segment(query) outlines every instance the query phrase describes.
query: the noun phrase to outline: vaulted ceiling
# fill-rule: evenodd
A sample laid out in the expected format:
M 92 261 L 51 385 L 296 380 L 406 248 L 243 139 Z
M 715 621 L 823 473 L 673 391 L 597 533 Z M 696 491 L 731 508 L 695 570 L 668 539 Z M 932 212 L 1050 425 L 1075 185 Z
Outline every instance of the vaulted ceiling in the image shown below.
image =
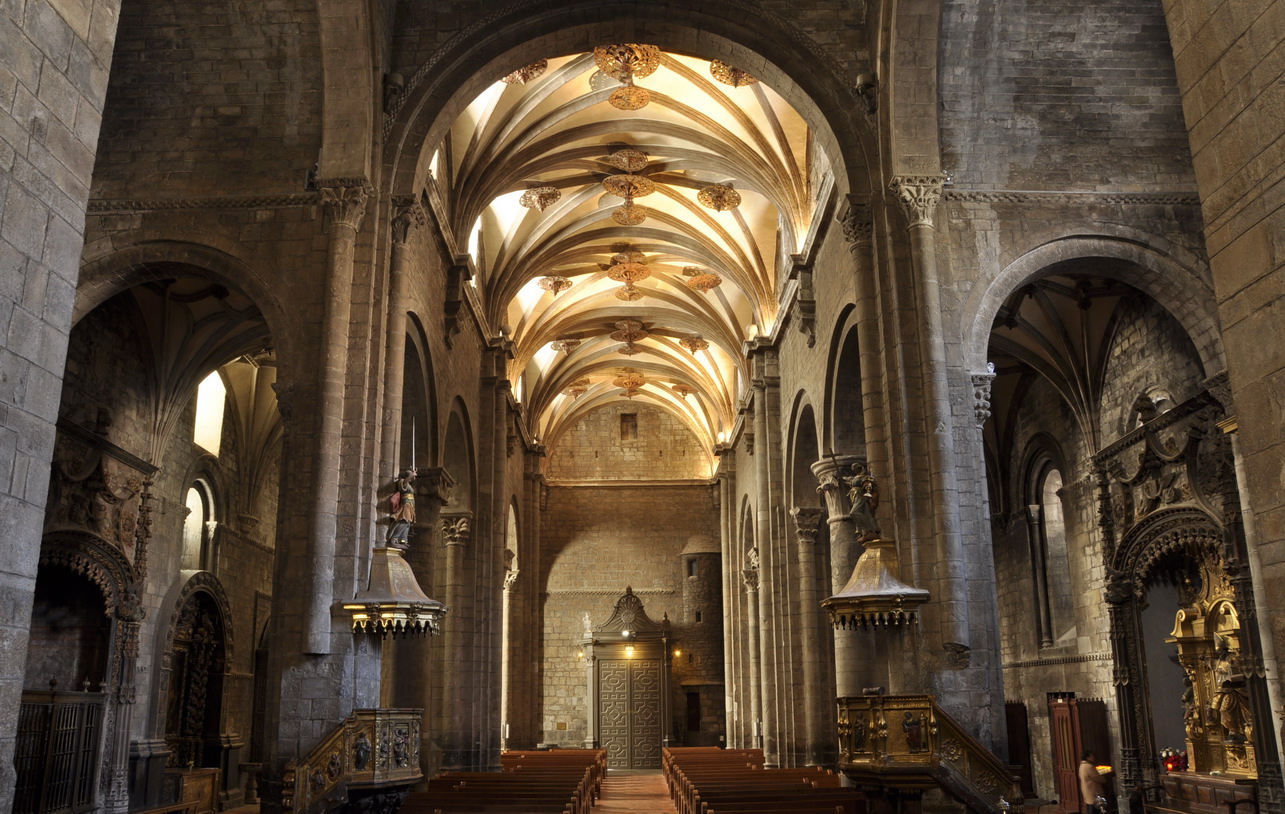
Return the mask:
M 781 271 L 788 256 L 800 250 L 813 223 L 820 177 L 808 128 L 798 113 L 771 89 L 729 66 L 663 52 L 646 45 L 614 45 L 534 64 L 485 90 L 461 115 L 434 160 L 434 174 L 447 197 L 453 231 L 466 236 L 477 273 L 474 282 L 493 325 L 503 325 L 516 347 L 509 374 L 537 437 L 550 445 L 585 412 L 626 397 L 656 403 L 678 414 L 709 447 L 731 429 L 746 378 L 742 341 L 770 330 L 776 318 Z

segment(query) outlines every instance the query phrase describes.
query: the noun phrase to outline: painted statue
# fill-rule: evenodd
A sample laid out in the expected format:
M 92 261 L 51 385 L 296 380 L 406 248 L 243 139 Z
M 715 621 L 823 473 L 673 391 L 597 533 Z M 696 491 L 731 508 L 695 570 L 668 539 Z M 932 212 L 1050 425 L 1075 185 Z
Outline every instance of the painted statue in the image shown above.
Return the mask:
M 409 546 L 410 532 L 416 518 L 414 484 L 417 474 L 417 468 L 411 467 L 400 473 L 394 482 L 394 490 L 390 498 L 391 524 L 386 539 L 387 547 L 405 551 Z

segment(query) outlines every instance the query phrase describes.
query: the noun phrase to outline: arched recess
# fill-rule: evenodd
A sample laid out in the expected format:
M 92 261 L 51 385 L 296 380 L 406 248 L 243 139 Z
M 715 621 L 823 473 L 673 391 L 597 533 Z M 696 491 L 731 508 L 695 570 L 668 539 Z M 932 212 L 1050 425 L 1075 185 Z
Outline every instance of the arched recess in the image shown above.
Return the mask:
M 855 306 L 848 306 L 840 315 L 830 346 L 828 376 L 827 419 L 823 428 L 822 446 L 826 454 L 865 456 L 863 400 Z
M 1192 771 L 1268 780 L 1263 768 L 1275 762 L 1275 728 L 1261 676 L 1253 668 L 1258 651 L 1253 597 L 1234 525 L 1226 526 L 1199 508 L 1176 507 L 1153 512 L 1129 529 L 1109 556 L 1106 596 L 1110 610 L 1112 647 L 1118 678 L 1116 682 L 1127 787 L 1153 782 L 1158 750 L 1169 744 L 1156 741 L 1164 719 L 1182 714 Z M 1157 691 L 1156 646 L 1148 647 L 1147 618 L 1150 604 L 1166 595 L 1177 599 L 1169 602 L 1172 630 L 1164 640 L 1174 646 L 1181 671 L 1161 693 Z M 1170 703 L 1179 692 L 1182 706 Z
M 98 594 L 86 608 L 103 613 L 107 621 L 97 631 L 105 636 L 90 648 L 96 662 L 94 677 L 77 675 L 80 686 L 45 685 L 39 689 L 29 688 L 23 694 L 20 715 L 24 723 L 14 759 L 17 775 L 17 799 L 29 798 L 34 810 L 48 809 L 49 793 L 62 788 L 52 807 L 79 811 L 110 804 L 124 807 L 127 801 L 127 775 L 133 695 L 122 691 L 133 682 L 138 651 L 138 630 L 145 613 L 137 594 L 138 572 L 122 551 L 107 540 L 89 532 L 64 530 L 47 533 L 42 542 L 37 579 L 58 571 L 77 575 L 96 587 Z M 39 651 L 43 643 L 34 637 L 28 642 L 36 654 L 28 656 L 28 681 L 35 681 L 44 661 Z M 78 738 L 75 757 L 55 761 L 46 750 L 69 747 L 68 738 Z M 50 602 L 61 604 L 55 595 Z
M 458 397 L 453 404 L 446 424 L 442 452 L 442 466 L 453 479 L 455 486 L 450 502 L 443 508 L 443 514 L 470 512 L 474 505 L 474 491 L 476 487 L 473 436 L 468 420 L 467 408 Z
M 863 104 L 845 73 L 813 39 L 770 10 L 746 0 L 728 0 L 716 13 L 680 0 L 664 0 L 639 7 L 606 0 L 520 0 L 466 28 L 433 53 L 407 80 L 405 90 L 391 107 L 384 123 L 388 156 L 385 168 L 394 191 L 413 195 L 425 185 L 434 148 L 463 108 L 493 81 L 539 58 L 586 50 L 605 42 L 643 42 L 744 67 L 783 95 L 816 129 L 821 148 L 843 166 L 839 192 L 867 193 L 878 185 L 869 179 L 877 152 L 870 125 L 861 112 Z M 488 62 L 479 65 L 478 54 L 492 55 Z
M 789 506 L 815 508 L 821 505 L 816 478 L 810 466 L 820 458 L 816 416 L 805 392 L 800 391 L 796 396 L 791 425 L 789 456 L 790 465 L 787 500 Z
M 1176 319 L 1196 345 L 1205 370 L 1211 374 L 1224 369 L 1224 354 L 1212 286 L 1200 274 L 1194 261 L 1178 255 L 1176 248 L 1167 254 L 1141 241 L 1143 236 L 1069 235 L 1057 238 L 1032 249 L 1009 264 L 987 285 L 978 285 L 971 291 L 962 313 L 975 315 L 966 329 L 963 364 L 971 371 L 980 372 L 986 369 L 987 353 L 992 325 L 1004 302 L 1024 284 L 1049 273 L 1049 269 L 1070 262 L 1093 264 L 1091 273 L 1127 284 L 1150 296 Z
M 402 460 L 398 464 L 399 469 L 414 463 L 421 466 L 437 460 L 437 404 L 435 379 L 427 333 L 418 315 L 411 313 L 408 317 L 408 332 L 405 350 L 401 440 Z
M 1059 492 L 1071 474 L 1060 446 L 1048 433 L 1037 433 L 1028 442 L 1022 453 L 1021 476 L 1015 483 L 1014 503 L 1024 511 L 1036 634 L 1039 648 L 1051 647 L 1060 640 L 1064 631 L 1075 623 L 1065 520 L 1060 494 L 1050 494 L 1050 487 Z
M 203 570 L 182 570 L 160 607 L 170 611 L 163 627 L 158 624 L 152 722 L 156 736 L 165 740 L 170 749 L 170 767 L 195 766 L 227 768 L 228 759 L 224 752 L 232 746 L 223 735 L 224 676 L 232 663 L 234 635 L 230 605 L 225 591 L 216 574 Z

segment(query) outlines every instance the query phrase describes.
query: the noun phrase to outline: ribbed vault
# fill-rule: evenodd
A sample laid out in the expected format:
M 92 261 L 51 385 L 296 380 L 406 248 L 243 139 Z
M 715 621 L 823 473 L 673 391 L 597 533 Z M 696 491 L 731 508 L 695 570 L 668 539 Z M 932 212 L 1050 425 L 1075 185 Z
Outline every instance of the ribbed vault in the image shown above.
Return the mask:
M 782 267 L 805 243 L 817 209 L 816 191 L 824 186 L 815 144 L 802 117 L 772 89 L 722 64 L 625 44 L 611 51 L 551 58 L 492 85 L 464 110 L 434 158 L 433 171 L 446 196 L 453 232 L 465 236 L 477 271 L 474 281 L 492 324 L 504 326 L 517 349 L 508 374 L 539 438 L 551 442 L 587 411 L 624 397 L 650 401 L 678 414 L 704 444 L 712 445 L 731 428 L 746 374 L 741 342 L 775 324 Z

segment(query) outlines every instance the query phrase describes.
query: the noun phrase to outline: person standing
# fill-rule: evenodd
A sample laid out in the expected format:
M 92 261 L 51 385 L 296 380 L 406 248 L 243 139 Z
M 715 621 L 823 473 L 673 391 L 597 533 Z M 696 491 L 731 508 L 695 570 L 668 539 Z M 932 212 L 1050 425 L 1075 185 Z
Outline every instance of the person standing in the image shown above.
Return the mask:
M 1096 758 L 1092 751 L 1085 750 L 1078 768 L 1078 776 L 1082 798 L 1084 802 L 1086 814 L 1104 814 L 1101 803 L 1105 802 L 1106 780 L 1096 767 Z

